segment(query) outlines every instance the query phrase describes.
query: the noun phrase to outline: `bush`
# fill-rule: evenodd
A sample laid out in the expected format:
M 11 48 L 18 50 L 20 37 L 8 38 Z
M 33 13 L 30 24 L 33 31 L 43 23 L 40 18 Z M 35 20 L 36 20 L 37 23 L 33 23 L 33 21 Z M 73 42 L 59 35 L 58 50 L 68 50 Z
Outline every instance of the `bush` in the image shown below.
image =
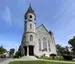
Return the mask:
M 49 55 L 52 56 L 50 57 L 55 58 L 56 54 L 53 53 Z
M 72 60 L 73 58 L 72 53 L 68 51 L 64 51 L 64 54 L 62 55 L 65 61 L 66 60 Z
M 72 55 L 63 55 L 64 60 L 72 60 L 73 59 Z
M 13 58 L 19 58 L 19 56 L 18 55 L 14 55 Z
M 19 52 L 17 51 L 14 56 L 13 58 L 19 58 Z

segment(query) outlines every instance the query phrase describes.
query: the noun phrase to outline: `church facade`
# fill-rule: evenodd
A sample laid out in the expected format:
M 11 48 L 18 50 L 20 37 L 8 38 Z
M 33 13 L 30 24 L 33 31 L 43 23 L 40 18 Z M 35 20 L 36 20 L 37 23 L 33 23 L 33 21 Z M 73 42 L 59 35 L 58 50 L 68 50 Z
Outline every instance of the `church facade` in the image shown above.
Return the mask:
M 53 34 L 52 32 L 47 30 L 43 24 L 36 28 L 36 15 L 33 10 L 31 6 L 31 4 L 30 4 L 28 9 L 24 16 L 24 32 L 22 38 L 21 47 L 22 51 L 21 49 L 21 54 L 24 56 L 32 56 L 36 55 L 40 57 L 40 56 L 44 55 L 49 57 L 51 53 L 52 54 L 57 54 L 56 51 L 55 43 L 54 39 Z

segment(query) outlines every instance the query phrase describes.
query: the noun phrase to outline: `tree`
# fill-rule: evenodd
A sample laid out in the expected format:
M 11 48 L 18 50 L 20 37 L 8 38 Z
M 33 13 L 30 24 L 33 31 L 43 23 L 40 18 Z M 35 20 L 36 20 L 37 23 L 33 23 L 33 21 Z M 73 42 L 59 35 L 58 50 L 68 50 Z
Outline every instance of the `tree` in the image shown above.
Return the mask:
M 9 54 L 10 52 L 10 57 L 12 57 L 15 51 L 15 49 L 13 48 L 11 48 Z
M 70 44 L 72 47 L 73 55 L 75 55 L 75 36 L 67 42 L 69 43 L 67 44 Z
M 21 48 L 21 44 L 18 49 L 18 52 L 17 50 L 14 56 L 14 58 L 18 58 L 22 56 L 21 53 L 22 49 Z
M 59 55 L 63 55 L 65 50 L 65 48 L 58 44 L 56 46 L 58 56 Z
M 21 49 L 22 51 L 21 46 L 20 44 L 18 51 L 20 57 L 22 56 L 21 53 Z
M 6 52 L 7 51 L 4 47 L 3 49 L 3 46 L 0 46 L 0 54 L 2 54 Z

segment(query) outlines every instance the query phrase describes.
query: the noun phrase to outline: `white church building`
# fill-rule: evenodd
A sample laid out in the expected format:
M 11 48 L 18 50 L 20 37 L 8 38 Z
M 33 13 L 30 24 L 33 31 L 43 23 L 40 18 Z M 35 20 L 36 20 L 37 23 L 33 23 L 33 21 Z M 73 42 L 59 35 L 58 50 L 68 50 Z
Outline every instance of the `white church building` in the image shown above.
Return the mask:
M 21 50 L 22 48 L 21 53 L 21 54 L 25 56 L 34 56 L 35 55 L 40 56 L 44 55 L 49 57 L 51 53 L 52 54 L 57 54 L 56 51 L 55 43 L 54 39 L 53 34 L 52 32 L 47 30 L 43 24 L 36 28 L 36 15 L 33 10 L 31 6 L 31 4 L 30 4 L 28 9 L 24 16 L 24 32 L 22 37 L 21 46 Z

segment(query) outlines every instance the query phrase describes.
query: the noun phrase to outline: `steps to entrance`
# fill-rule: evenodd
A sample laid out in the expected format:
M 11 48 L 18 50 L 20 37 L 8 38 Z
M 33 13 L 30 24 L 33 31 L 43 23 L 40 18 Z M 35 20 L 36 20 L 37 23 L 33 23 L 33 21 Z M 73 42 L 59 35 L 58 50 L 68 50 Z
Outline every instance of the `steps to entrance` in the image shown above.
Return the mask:
M 31 60 L 34 60 L 38 59 L 34 56 L 24 56 L 19 59 Z
M 23 61 L 34 60 L 39 60 L 34 56 L 24 56 L 18 59 L 14 59 L 11 61 Z

